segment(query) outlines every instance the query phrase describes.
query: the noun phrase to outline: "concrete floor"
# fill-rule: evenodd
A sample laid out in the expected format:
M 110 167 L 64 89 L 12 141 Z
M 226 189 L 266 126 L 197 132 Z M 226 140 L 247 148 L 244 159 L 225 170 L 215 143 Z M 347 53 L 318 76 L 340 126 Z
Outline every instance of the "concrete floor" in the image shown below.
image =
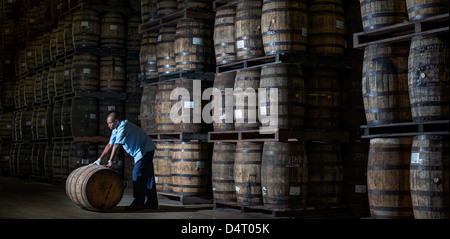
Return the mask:
M 241 213 L 240 210 L 229 208 L 218 208 L 214 209 L 212 204 L 181 205 L 181 203 L 172 199 L 160 198 L 159 203 L 160 205 L 157 210 L 150 210 L 134 212 L 125 211 L 124 207 L 129 205 L 133 199 L 131 190 L 126 189 L 122 199 L 116 207 L 106 212 L 96 212 L 85 210 L 70 200 L 70 198 L 66 195 L 64 186 L 60 185 L 56 185 L 44 182 L 26 180 L 13 177 L 0 176 L 0 219 L 274 219 L 272 215 L 260 213 Z

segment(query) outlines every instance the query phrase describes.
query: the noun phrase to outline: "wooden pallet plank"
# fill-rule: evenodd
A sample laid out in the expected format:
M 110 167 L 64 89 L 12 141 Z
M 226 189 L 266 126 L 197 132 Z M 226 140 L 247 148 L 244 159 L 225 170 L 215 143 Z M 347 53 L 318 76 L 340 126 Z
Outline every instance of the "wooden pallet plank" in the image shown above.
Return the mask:
M 415 122 L 410 122 L 396 123 L 376 125 L 365 125 L 359 126 L 364 130 L 364 134 L 360 136 L 363 138 L 389 137 L 399 137 L 414 136 L 424 134 L 428 134 L 449 135 L 449 120 L 437 120 L 439 121 Z

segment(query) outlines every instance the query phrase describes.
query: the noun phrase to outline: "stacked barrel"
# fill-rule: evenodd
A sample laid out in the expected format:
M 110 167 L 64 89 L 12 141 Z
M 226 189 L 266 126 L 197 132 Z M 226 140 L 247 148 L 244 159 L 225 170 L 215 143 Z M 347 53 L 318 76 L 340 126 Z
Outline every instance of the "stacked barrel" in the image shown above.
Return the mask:
M 65 180 L 72 170 L 96 160 L 107 143 L 110 133 L 106 125 L 106 118 L 109 112 L 116 111 L 122 117 L 140 126 L 139 114 L 141 89 L 139 74 L 139 53 L 141 37 L 138 33 L 139 18 L 133 17 L 140 14 L 140 8 L 132 10 L 128 4 L 120 8 L 109 1 L 98 12 L 97 1 L 85 1 L 79 5 L 77 1 L 41 1 L 24 6 L 20 11 L 27 21 L 24 32 L 29 34 L 24 38 L 15 33 L 15 37 L 25 39 L 17 46 L 12 46 L 12 36 L 6 38 L 8 43 L 2 49 L 9 54 L 2 55 L 2 75 L 7 75 L 8 81 L 2 81 L 2 100 L 3 112 L 1 116 L 2 122 L 2 158 L 2 171 L 7 174 L 46 179 L 60 182 Z M 113 168 L 123 177 L 124 156 L 121 150 L 113 163 Z M 2 31 L 10 34 L 13 30 L 5 30 L 4 25 Z M 12 140 L 13 145 L 6 146 L 7 142 Z
M 212 1 L 182 1 L 178 0 L 160 1 L 146 1 L 141 1 L 141 9 L 142 31 L 142 39 L 140 51 L 140 70 L 143 88 L 140 111 L 141 119 L 141 128 L 150 135 L 158 138 L 154 159 L 156 186 L 159 194 L 171 194 L 203 197 L 211 194 L 211 150 L 209 145 L 201 139 L 187 140 L 178 138 L 186 134 L 205 135 L 212 127 L 202 121 L 202 106 L 206 105 L 202 97 L 203 90 L 212 86 L 212 81 L 195 77 L 212 71 L 215 65 L 212 42 L 212 24 L 207 16 L 212 14 Z M 161 19 L 166 23 L 147 28 Z M 193 73 L 189 78 L 183 75 L 188 72 Z
M 418 123 L 448 120 L 448 56 L 448 33 L 422 34 L 412 37 L 410 42 L 374 44 L 365 47 L 362 80 L 363 97 L 367 123 L 373 126 L 393 123 L 412 122 Z M 370 140 L 367 181 L 371 214 L 373 218 L 407 218 L 426 219 L 449 218 L 448 184 L 448 135 L 425 134 L 412 137 L 384 138 L 374 138 Z M 364 31 L 371 31 L 408 21 L 418 21 L 449 12 L 449 1 L 375 1 L 361 0 L 360 2 Z

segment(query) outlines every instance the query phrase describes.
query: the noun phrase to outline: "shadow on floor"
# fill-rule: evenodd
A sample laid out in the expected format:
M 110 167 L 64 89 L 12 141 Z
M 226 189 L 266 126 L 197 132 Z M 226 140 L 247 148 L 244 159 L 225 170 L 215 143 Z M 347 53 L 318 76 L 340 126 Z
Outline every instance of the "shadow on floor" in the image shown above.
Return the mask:
M 194 208 L 182 207 L 176 206 L 178 207 L 163 205 L 159 205 L 157 209 L 156 210 L 150 209 L 146 209 L 139 211 L 126 211 L 125 208 L 127 206 L 117 206 L 111 209 L 105 211 L 101 211 L 101 213 L 152 213 L 175 212 L 196 212 L 200 210 L 207 210 L 212 208 L 207 207 L 203 207 L 199 208 L 198 207 Z

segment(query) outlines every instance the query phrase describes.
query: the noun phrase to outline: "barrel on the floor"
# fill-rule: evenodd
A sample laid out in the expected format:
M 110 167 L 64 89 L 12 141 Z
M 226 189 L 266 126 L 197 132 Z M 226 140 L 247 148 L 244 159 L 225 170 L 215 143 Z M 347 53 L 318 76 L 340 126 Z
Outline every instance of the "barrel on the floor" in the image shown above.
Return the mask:
M 110 209 L 116 206 L 122 198 L 124 190 L 123 187 L 123 183 L 121 179 L 115 171 L 106 167 L 99 165 L 89 165 L 80 167 L 70 173 L 66 181 L 65 190 L 66 188 L 66 193 L 71 200 L 82 208 L 87 210 L 96 211 L 102 211 Z
M 264 142 L 261 165 L 261 182 L 264 207 L 277 209 L 278 208 L 293 209 L 304 208 L 306 200 L 306 192 L 308 176 L 308 171 L 306 159 L 306 153 L 305 144 L 302 142 L 271 142 L 268 141 Z
M 208 157 L 207 145 L 200 142 L 190 141 L 192 142 L 175 142 L 172 152 L 172 163 L 171 167 L 172 187 L 173 192 L 180 195 L 200 195 L 205 194 L 208 190 L 210 179 L 210 161 Z
M 377 219 L 398 219 L 413 218 L 413 211 L 411 201 L 409 177 L 410 171 L 411 143 L 411 138 L 375 138 L 370 140 L 369 153 L 367 172 L 367 183 L 369 204 L 371 217 Z
M 236 146 L 234 170 L 234 177 L 237 202 L 242 205 L 263 205 L 261 183 L 261 163 L 263 147 L 263 143 L 251 142 L 238 142 Z
M 410 185 L 412 205 L 415 219 L 449 219 L 449 142 L 448 136 L 440 135 L 418 135 L 413 138 L 412 144 L 410 170 Z
M 412 37 L 408 61 L 408 88 L 412 118 L 414 122 L 419 122 L 437 120 L 449 120 L 449 52 L 448 35 L 440 34 L 434 34 L 430 35 Z
M 221 201 L 236 202 L 236 193 L 234 181 L 234 167 L 236 143 L 216 142 L 214 144 L 212 156 L 212 186 L 214 201 Z

